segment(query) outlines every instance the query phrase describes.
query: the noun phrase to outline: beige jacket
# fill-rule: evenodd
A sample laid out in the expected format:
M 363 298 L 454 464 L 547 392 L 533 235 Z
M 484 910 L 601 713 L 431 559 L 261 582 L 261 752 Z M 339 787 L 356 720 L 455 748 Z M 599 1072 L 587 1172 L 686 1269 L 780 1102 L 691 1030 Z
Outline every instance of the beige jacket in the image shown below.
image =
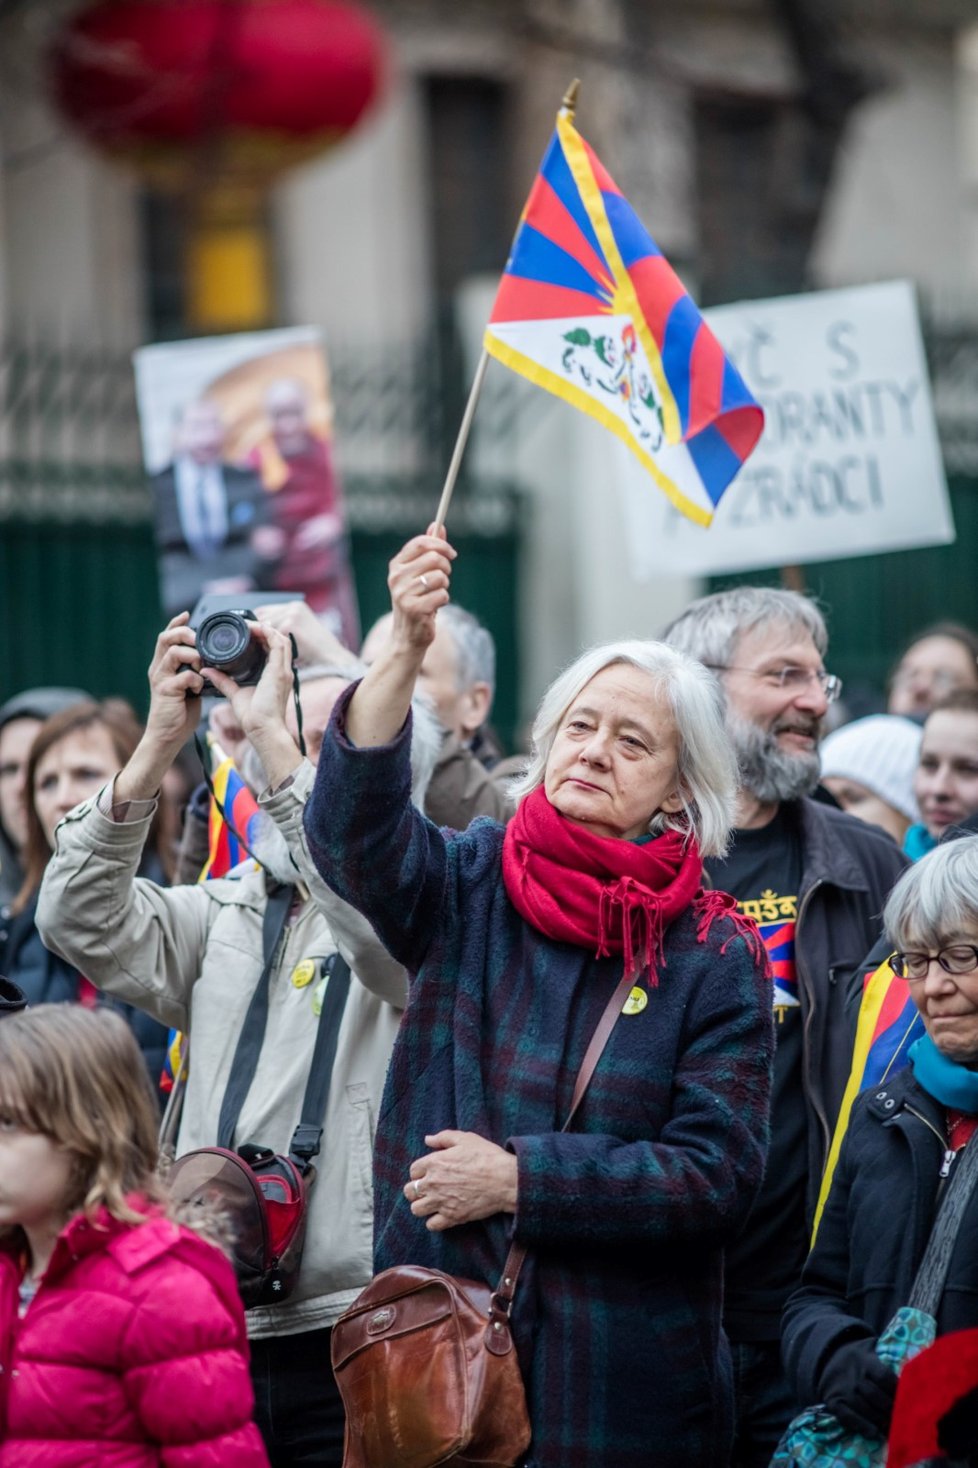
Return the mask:
M 288 788 L 262 800 L 288 841 L 311 895 L 288 928 L 270 986 L 267 1029 L 255 1077 L 241 1111 L 236 1137 L 286 1151 L 299 1116 L 316 1030 L 313 1002 L 316 981 L 298 987 L 300 961 L 328 956 L 339 947 L 354 973 L 341 1028 L 311 1203 L 300 1280 L 287 1303 L 248 1311 L 249 1332 L 255 1336 L 284 1335 L 332 1324 L 372 1275 L 372 1143 L 388 1061 L 407 993 L 404 972 L 383 950 L 369 925 L 325 888 L 306 851 L 301 818 L 315 772 L 306 761 Z M 97 986 L 190 1035 L 192 1059 L 176 1153 L 215 1143 L 220 1109 L 243 1018 L 261 972 L 265 880 L 262 872 L 166 890 L 134 875 L 152 816 L 117 823 L 102 813 L 94 799 L 81 805 L 60 824 L 38 903 L 37 924 L 44 942 L 87 975 Z

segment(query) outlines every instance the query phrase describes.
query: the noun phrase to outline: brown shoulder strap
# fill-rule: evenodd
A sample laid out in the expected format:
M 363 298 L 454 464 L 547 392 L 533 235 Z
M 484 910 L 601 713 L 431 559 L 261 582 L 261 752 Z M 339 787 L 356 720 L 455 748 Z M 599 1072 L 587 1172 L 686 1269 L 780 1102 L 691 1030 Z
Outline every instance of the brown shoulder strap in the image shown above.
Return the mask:
M 635 972 L 625 973 L 608 1002 L 590 1041 L 576 1079 L 571 1106 L 561 1131 L 568 1131 L 637 976 Z M 527 1253 L 527 1246 L 514 1242 L 509 1249 L 500 1280 L 490 1302 L 489 1322 L 485 1339 L 486 1347 L 495 1354 L 505 1354 L 512 1346 L 509 1317 L 518 1277 Z
M 568 1131 L 593 1075 L 595 1069 L 638 975 L 634 972 L 624 974 L 614 993 L 609 1001 L 595 1030 L 581 1065 L 575 1084 L 571 1107 L 561 1131 Z

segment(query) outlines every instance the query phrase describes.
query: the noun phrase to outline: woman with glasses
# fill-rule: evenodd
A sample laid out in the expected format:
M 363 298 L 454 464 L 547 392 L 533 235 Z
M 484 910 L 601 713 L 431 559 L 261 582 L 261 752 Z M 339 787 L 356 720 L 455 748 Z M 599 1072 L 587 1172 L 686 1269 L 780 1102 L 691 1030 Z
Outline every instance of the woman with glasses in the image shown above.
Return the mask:
M 887 1436 L 896 1384 L 895 1372 L 876 1353 L 877 1339 L 900 1307 L 906 1305 L 947 1181 L 978 1126 L 978 837 L 968 837 L 942 846 L 908 869 L 895 886 L 883 912 L 895 976 L 907 985 L 926 1032 L 908 1050 L 909 1064 L 880 1086 L 866 1090 L 856 1101 L 818 1233 L 799 1287 L 785 1307 L 782 1336 L 784 1361 L 800 1402 L 825 1404 L 846 1429 L 873 1437 Z M 978 1196 L 972 1195 L 956 1239 L 944 1293 L 937 1315 L 938 1335 L 978 1326 Z

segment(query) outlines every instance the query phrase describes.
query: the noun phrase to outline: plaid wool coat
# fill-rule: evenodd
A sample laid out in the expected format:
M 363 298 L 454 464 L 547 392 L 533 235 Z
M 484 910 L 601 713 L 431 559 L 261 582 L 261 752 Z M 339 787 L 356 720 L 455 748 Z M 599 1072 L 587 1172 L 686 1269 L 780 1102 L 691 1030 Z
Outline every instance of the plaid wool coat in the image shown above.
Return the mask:
M 527 1389 L 533 1435 L 526 1468 L 719 1468 L 728 1461 L 733 1426 L 729 1358 L 721 1327 L 723 1244 L 742 1224 L 761 1182 L 766 1154 L 772 1034 L 772 996 L 765 962 L 725 916 L 717 919 L 701 942 L 692 909 L 669 927 L 655 984 L 639 981 L 648 1003 L 620 1016 L 569 1134 L 559 1134 L 587 1043 L 621 975 L 621 957 L 597 959 L 583 947 L 551 939 L 525 922 L 508 899 L 500 870 L 504 827 L 480 817 L 463 835 L 436 828 L 410 804 L 409 726 L 387 747 L 354 749 L 342 734 L 348 693 L 337 705 L 306 811 L 306 829 L 315 863 L 331 888 L 367 916 L 390 951 L 414 975 L 378 1121 L 374 1161 L 376 1270 L 411 1262 L 496 1284 L 511 1229 L 530 1249 L 514 1302 L 513 1328 Z M 471 1130 L 509 1148 L 518 1159 L 518 1213 L 430 1233 L 402 1195 L 411 1162 L 427 1153 L 424 1135 L 445 1128 Z

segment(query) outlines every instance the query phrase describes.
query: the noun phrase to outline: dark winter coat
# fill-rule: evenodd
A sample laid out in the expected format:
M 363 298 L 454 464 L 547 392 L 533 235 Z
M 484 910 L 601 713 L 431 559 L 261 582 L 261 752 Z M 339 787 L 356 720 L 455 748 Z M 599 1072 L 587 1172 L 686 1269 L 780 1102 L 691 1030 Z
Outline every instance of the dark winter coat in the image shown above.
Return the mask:
M 93 1222 L 78 1214 L 65 1228 L 24 1318 L 18 1321 L 18 1289 L 23 1266 L 10 1250 L 0 1252 L 0 1468 L 90 1468 L 96 1464 L 120 1468 L 267 1468 L 267 1457 L 252 1419 L 253 1401 L 243 1312 L 231 1267 L 215 1247 L 161 1216 L 134 1227 L 104 1215 Z
M 808 1115 L 808 1180 L 806 1205 L 809 1219 L 814 1216 L 820 1182 L 850 1070 L 854 1025 L 845 1008 L 850 981 L 880 933 L 882 908 L 892 887 L 908 863 L 891 838 L 882 831 L 830 806 L 805 798 L 792 807 L 797 811 L 802 837 L 803 873 L 799 891 L 795 937 L 795 959 L 804 1030 L 803 1083 Z
M 527 1382 L 533 1439 L 527 1462 L 533 1468 L 636 1468 L 717 1468 L 728 1460 L 731 1429 L 730 1363 L 720 1329 L 722 1246 L 743 1221 L 761 1182 L 765 1153 L 772 1039 L 771 994 L 762 963 L 728 918 L 717 919 L 703 942 L 690 909 L 665 933 L 664 960 L 643 1010 L 620 1016 L 569 1135 L 560 1132 L 587 1043 L 621 975 L 621 957 L 596 959 L 583 947 L 550 939 L 524 921 L 507 897 L 500 868 L 504 828 L 481 818 L 462 836 L 440 831 L 409 805 L 408 729 L 387 747 L 353 750 L 342 734 L 344 694 L 324 744 L 305 822 L 313 856 L 327 883 L 368 917 L 393 955 L 416 975 L 395 1048 L 377 1131 L 375 1158 L 375 1267 L 411 1262 L 497 1283 L 511 1226 L 530 1250 L 514 1305 L 514 1333 Z M 411 1161 L 427 1153 L 424 1136 L 445 1127 L 474 1131 L 510 1148 L 518 1162 L 518 1213 L 434 1233 L 413 1216 L 402 1193 Z
M 833 1352 L 848 1339 L 879 1336 L 898 1308 L 906 1304 L 933 1224 L 946 1147 L 946 1110 L 915 1081 L 912 1069 L 907 1067 L 881 1088 L 865 1092 L 856 1101 L 816 1240 L 798 1288 L 788 1301 L 783 1320 L 782 1340 L 784 1361 L 800 1402 L 819 1402 L 821 1373 Z M 938 1317 L 938 1333 L 978 1327 L 978 1196 L 972 1194 L 952 1254 L 947 1286 Z
M 0 972 L 17 984 L 31 1007 L 45 1003 L 77 1003 L 82 978 L 77 969 L 45 946 L 35 923 L 39 890 L 17 915 L 0 913 Z M 143 1055 L 154 1090 L 158 1087 L 166 1056 L 168 1030 L 155 1019 L 130 1005 L 104 999 L 99 995 L 98 1003 L 108 1002 L 121 1013 L 131 1028 Z

